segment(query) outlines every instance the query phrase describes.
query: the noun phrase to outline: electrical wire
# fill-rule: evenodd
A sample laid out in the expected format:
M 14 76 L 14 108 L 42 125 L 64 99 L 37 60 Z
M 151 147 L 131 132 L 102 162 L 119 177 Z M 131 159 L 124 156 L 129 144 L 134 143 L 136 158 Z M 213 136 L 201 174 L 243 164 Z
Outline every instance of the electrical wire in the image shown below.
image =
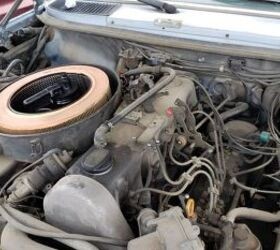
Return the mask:
M 180 189 L 174 192 L 170 192 L 154 188 L 146 187 L 148 188 L 141 188 L 136 190 L 132 192 L 131 191 L 131 196 L 135 196 L 136 194 L 149 191 L 150 192 L 158 193 L 159 194 L 169 196 L 178 196 L 184 192 L 187 187 L 188 187 L 190 183 L 187 181 Z
M 267 174 L 268 177 L 268 175 L 271 176 L 276 176 L 280 175 L 280 170 L 277 171 L 271 174 Z
M 245 156 L 242 157 L 245 163 L 250 164 L 252 164 L 260 160 L 263 156 L 262 155 L 258 155 L 252 158 L 250 158 L 250 159 Z
M 26 72 L 29 73 L 31 70 L 35 62 L 43 49 L 45 45 L 49 39 L 49 34 L 47 32 L 47 26 L 44 26 L 41 31 L 38 37 L 37 44 L 35 49 L 29 62 L 29 63 L 26 68 Z
M 213 192 L 214 188 L 214 185 L 211 177 L 209 173 L 203 170 L 197 170 L 199 171 L 195 171 L 191 177 L 190 175 L 191 180 L 186 181 L 186 183 L 178 190 L 174 192 L 170 192 L 154 188 L 142 188 L 131 192 L 131 196 L 134 196 L 138 194 L 144 192 L 148 192 L 146 191 L 157 193 L 162 195 L 171 196 L 173 197 L 178 196 L 184 192 L 186 188 L 190 185 L 197 175 L 204 175 L 207 179 L 209 183 L 210 188 L 210 192 L 209 193 L 210 196 L 209 209 L 211 213 L 215 204 L 215 200 L 216 200 L 214 196 L 215 196 Z
M 178 166 L 183 166 L 181 167 L 187 166 L 192 164 L 193 162 L 192 160 L 184 161 L 186 162 L 181 162 L 176 160 L 173 155 L 173 151 L 175 143 L 175 139 L 176 139 L 175 135 L 174 135 L 171 140 L 171 142 L 169 150 L 169 157 L 173 163 L 177 165 Z
M 233 173 L 232 176 L 238 176 L 254 172 L 262 169 L 269 165 L 269 164 L 274 160 L 275 156 L 273 156 L 268 159 L 270 160 L 268 160 L 262 164 L 258 166 L 252 168 L 237 172 Z
M 19 65 L 20 67 L 20 75 L 24 74 L 24 68 L 23 61 L 20 59 L 14 59 L 14 60 L 10 62 L 6 69 L 4 71 L 2 75 L 2 77 L 8 77 L 13 69 L 15 68 L 15 66 Z
M 272 71 L 266 70 L 254 69 L 247 66 L 242 68 L 244 69 L 242 70 L 245 70 L 251 73 L 259 75 L 280 75 L 280 71 L 276 70 L 270 70 Z
M 17 206 L 17 203 L 20 203 L 29 199 L 34 199 L 43 200 L 44 198 L 40 196 L 34 195 L 29 195 L 27 196 L 26 196 L 22 198 L 12 202 L 12 204 L 16 204 Z
M 184 176 L 182 175 L 180 176 L 178 180 L 171 180 L 171 179 L 168 174 L 167 172 L 165 160 L 164 160 L 158 144 L 156 142 L 156 149 L 159 159 L 159 163 L 161 171 L 165 179 L 168 183 L 172 185 L 177 185 L 175 186 L 182 184 L 185 180 Z
M 264 75 L 258 74 L 257 77 L 259 79 L 273 79 L 277 78 L 278 79 L 280 78 L 280 74 L 276 74 Z M 253 78 L 257 76 L 255 74 L 251 75 L 253 74 L 247 74 L 249 73 L 238 71 L 240 72 L 236 72 L 239 76 L 247 78 Z
M 252 149 L 248 148 L 241 144 L 232 137 L 225 128 L 223 120 L 220 115 L 213 103 L 213 102 L 208 92 L 204 86 L 200 83 L 198 79 L 194 78 L 192 79 L 194 82 L 194 83 L 198 85 L 200 87 L 207 98 L 208 100 L 208 104 L 214 113 L 215 116 L 225 136 L 242 151 L 245 152 L 254 154 L 273 155 L 278 155 L 279 153 L 279 149 L 275 148 L 273 151 L 275 150 L 277 152 L 268 152 L 257 150 Z
M 150 57 L 142 50 L 157 52 L 156 53 L 166 54 L 166 62 L 162 62 L 167 66 L 173 67 L 185 71 L 193 70 L 192 71 L 202 72 L 207 75 L 208 74 L 213 75 L 213 74 L 217 75 L 218 74 L 222 76 L 229 76 L 249 82 L 261 84 L 263 86 L 275 86 L 280 84 L 280 72 L 276 70 L 266 70 L 254 69 L 244 65 L 241 69 L 233 71 L 229 66 L 227 62 L 218 64 L 211 64 L 208 62 L 203 62 L 191 60 L 184 59 L 170 53 L 166 51 L 161 48 L 160 49 L 150 46 L 146 46 L 132 42 L 124 41 L 135 48 L 141 49 L 141 54 L 147 59 L 151 61 L 154 59 Z
M 209 120 L 209 117 L 212 117 L 214 113 L 213 111 L 209 113 L 209 115 L 204 112 L 205 113 L 203 113 L 206 117 L 199 122 L 196 126 L 196 130 L 197 130 L 202 126 Z M 228 98 L 225 98 L 216 108 L 218 112 L 230 99 L 229 96 Z M 196 113 L 201 112 L 203 111 L 195 111 Z
M 185 176 L 190 174 L 193 170 L 203 167 L 207 169 L 215 183 L 216 184 L 217 184 L 216 181 L 218 177 L 218 174 L 213 164 L 208 159 L 197 157 L 192 158 L 190 161 L 192 161 L 192 167 L 182 174 L 181 175 L 176 181 L 171 180 L 167 172 L 166 165 L 162 155 L 158 144 L 156 144 L 156 148 L 159 158 L 159 160 L 160 168 L 165 179 L 169 184 L 174 185 L 178 185 L 182 184 L 186 180 Z
M 125 246 L 127 245 L 127 241 L 119 239 L 114 239 L 106 237 L 96 236 L 91 236 L 76 234 L 72 234 L 61 232 L 55 232 L 44 230 L 33 228 L 26 225 L 22 223 L 16 217 L 15 219 L 15 215 L 11 216 L 11 215 L 8 208 L 2 205 L 0 205 L 0 212 L 2 216 L 6 221 L 17 229 L 23 232 L 31 235 L 35 235 L 41 237 L 60 239 L 71 239 L 80 240 L 91 241 L 99 243 L 112 245 L 117 246 Z
M 268 123 L 269 128 L 271 133 L 271 135 L 278 144 L 280 144 L 280 139 L 275 128 L 273 119 L 275 108 L 276 103 L 279 103 L 279 94 L 275 96 L 271 104 L 271 108 L 268 115 L 269 116 Z
M 43 160 L 48 157 L 52 154 L 54 154 L 60 152 L 60 149 L 53 149 L 49 151 L 40 158 L 24 168 L 15 174 L 4 184 L 0 190 L 0 198 L 2 197 L 4 193 L 6 188 L 11 184 L 11 182 L 21 175 L 23 173 L 31 169 L 37 165 Z
M 180 162 L 175 159 L 172 153 L 174 146 L 175 136 L 172 137 L 169 153 L 169 156 L 172 162 L 177 165 L 180 166 L 184 167 L 192 164 L 197 165 L 195 166 L 200 167 L 202 166 L 207 168 L 212 175 L 213 179 L 215 179 L 217 175 L 218 180 L 219 179 L 220 171 L 218 171 L 210 161 L 205 158 L 197 157 L 191 159 L 191 160 L 184 162 Z M 198 164 L 195 163 L 198 162 Z M 212 164 L 209 164 L 210 163 Z M 164 172 L 164 169 L 163 170 Z
M 263 176 L 271 179 L 277 182 L 278 183 L 280 183 L 280 179 L 277 178 L 273 176 L 267 175 L 263 175 Z
M 223 159 L 221 156 L 223 149 L 223 147 L 220 147 L 219 137 L 217 127 L 216 129 L 216 124 L 213 119 L 210 115 L 202 111 L 197 110 L 199 111 L 194 111 L 193 114 L 201 114 L 205 116 L 210 122 L 212 124 L 214 136 L 214 140 L 216 149 L 216 156 L 218 165 L 220 169 L 220 179 L 222 183 L 224 182 L 226 175 L 226 168 L 224 163 L 223 165 Z M 221 148 L 221 153 L 220 151 Z
M 234 177 L 230 180 L 231 185 L 232 184 L 233 184 L 246 191 L 248 191 L 252 194 L 259 193 L 265 194 L 280 195 L 280 191 L 266 190 L 259 189 L 247 186 L 241 183 Z
M 268 162 L 249 170 L 249 173 L 256 171 L 263 168 L 273 161 L 274 157 L 279 154 L 279 149 L 275 147 L 266 147 L 258 145 L 245 145 L 242 143 L 254 143 L 252 142 L 247 142 L 241 139 L 236 138 L 228 132 L 225 128 L 224 123 L 208 92 L 205 87 L 201 84 L 196 76 L 189 72 L 185 72 L 191 79 L 202 91 L 208 100 L 208 104 L 212 110 L 211 115 L 213 114 L 219 128 L 220 132 L 218 133 L 219 145 L 222 154 L 219 158 L 225 166 L 225 160 L 223 148 L 223 136 L 229 140 L 228 148 L 229 147 L 239 150 L 241 153 L 250 155 L 263 155 L 272 156 Z M 229 72 L 235 77 L 243 82 L 248 81 L 256 83 L 259 83 L 264 86 L 269 86 L 276 85 L 280 83 L 280 72 L 262 72 L 259 74 L 253 70 L 248 69 L 247 71 L 243 69 L 244 71 L 234 72 L 229 68 Z M 265 193 L 269 193 L 278 194 L 278 191 L 260 190 L 248 187 L 238 182 L 236 178 L 232 179 L 233 183 L 241 188 L 253 192 L 251 190 Z M 178 67 L 184 70 L 188 70 L 185 67 L 191 68 L 196 67 L 195 63 L 191 62 L 184 62 L 184 60 L 179 59 L 175 58 L 174 65 L 179 64 Z M 174 164 L 181 166 L 187 165 L 192 163 L 190 161 L 182 162 L 177 161 L 173 156 L 171 146 L 171 151 L 169 151 L 169 155 Z M 204 66 L 199 68 L 206 71 L 212 67 Z M 248 173 L 242 171 L 238 174 L 243 174 Z M 272 129 L 272 132 L 277 132 Z M 173 142 L 174 144 L 174 137 Z

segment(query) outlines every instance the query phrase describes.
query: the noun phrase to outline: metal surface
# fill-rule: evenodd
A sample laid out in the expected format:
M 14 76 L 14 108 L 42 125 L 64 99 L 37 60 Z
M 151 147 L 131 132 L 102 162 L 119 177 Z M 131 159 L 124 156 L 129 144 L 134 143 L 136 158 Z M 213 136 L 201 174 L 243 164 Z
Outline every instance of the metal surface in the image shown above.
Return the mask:
M 252 232 L 246 224 L 237 224 L 236 227 L 233 232 L 233 247 L 234 249 L 243 250 L 262 250 L 262 248 L 261 244 L 258 239 Z
M 89 1 L 76 1 L 76 5 L 74 7 L 70 8 L 66 8 L 63 2 L 58 0 L 57 0 L 53 2 L 48 6 L 55 11 L 61 11 L 67 13 L 86 14 L 91 15 L 108 16 L 112 14 L 120 5 L 121 4 L 107 3 L 105 2 L 101 3 Z
M 89 170 L 90 166 L 85 167 L 85 163 L 88 158 L 92 158 L 92 162 L 97 161 L 97 156 L 95 152 L 100 152 L 100 149 L 96 149 L 95 147 L 90 148 L 87 152 L 83 155 L 71 166 L 67 172 L 67 175 L 84 175 L 94 179 L 104 185 L 107 189 L 114 197 L 118 202 L 123 203 L 128 199 L 129 191 L 135 190 L 139 188 L 143 187 L 141 176 L 141 167 L 143 159 L 143 154 L 142 150 L 138 151 L 134 151 L 129 148 L 130 147 L 117 145 L 106 148 L 110 153 L 112 158 L 110 166 L 111 165 L 109 169 L 105 169 L 102 173 L 94 174 L 93 169 L 90 174 Z M 93 168 L 95 167 L 94 162 L 91 167 Z
M 131 240 L 128 245 L 128 250 L 134 250 L 151 249 L 158 250 L 162 249 L 171 250 L 182 250 L 180 249 L 190 250 L 194 249 L 199 250 L 204 250 L 204 244 L 198 236 L 200 231 L 198 226 L 193 226 L 190 221 L 183 216 L 182 210 L 178 207 L 174 207 L 159 214 L 158 218 L 154 218 L 151 216 L 146 220 L 146 224 L 150 224 L 150 227 L 154 226 L 154 231 L 138 238 Z
M 70 20 L 63 20 L 53 17 L 45 12 L 37 17 L 40 21 L 52 27 L 62 30 L 75 31 L 80 33 L 82 32 L 112 38 L 123 39 L 141 43 L 149 44 L 155 46 L 163 46 L 172 48 L 211 53 L 215 53 L 217 55 L 226 55 L 244 57 L 262 59 L 280 61 L 277 48 L 273 48 L 261 47 L 262 49 L 258 47 L 246 45 L 236 45 L 221 43 L 201 41 L 197 41 L 192 39 L 183 39 L 150 33 L 146 33 L 143 31 L 139 31 L 131 29 L 129 30 L 121 28 L 104 26 L 104 20 L 100 20 L 101 17 L 97 20 L 95 24 L 78 24 L 74 19 Z
M 153 35 L 158 35 L 166 37 L 181 38 L 179 39 L 202 41 L 214 43 L 219 43 L 243 46 L 268 48 L 279 49 L 279 45 L 278 41 L 280 36 L 279 30 L 280 20 L 278 16 L 259 16 L 247 15 L 236 13 L 229 14 L 222 11 L 222 10 L 214 12 L 203 9 L 196 10 L 181 8 L 178 13 L 170 15 L 165 13 L 157 12 L 153 8 L 146 6 L 142 6 L 130 4 L 124 4 L 111 15 L 106 18 L 98 16 L 91 17 L 88 15 L 76 15 L 78 14 L 61 15 L 61 13 L 52 13 L 49 7 L 46 7 L 47 13 L 56 18 L 65 21 L 76 23 L 102 27 L 120 29 L 128 31 L 135 31 Z M 271 14 L 277 15 L 277 11 Z M 178 21 L 180 24 L 178 27 Z
M 122 41 L 114 39 L 97 36 L 92 36 L 91 34 L 54 29 L 54 35 L 52 40 L 46 45 L 45 52 L 47 56 L 51 61 L 52 65 L 56 65 L 71 64 L 75 63 L 78 64 L 88 64 L 114 71 L 116 66 L 116 62 L 118 59 L 118 54 L 121 49 L 123 45 Z
M 67 169 L 67 165 L 72 159 L 71 154 L 65 151 L 61 152 L 58 152 L 58 154 L 52 154 L 48 157 L 43 160 L 43 164 L 36 167 L 31 171 L 26 173 L 25 175 L 21 176 L 16 180 L 14 182 L 9 188 L 9 193 L 8 202 L 16 202 L 22 199 L 31 194 L 34 194 L 38 192 L 43 190 L 43 189 L 48 183 L 52 183 L 58 180 L 64 176 Z

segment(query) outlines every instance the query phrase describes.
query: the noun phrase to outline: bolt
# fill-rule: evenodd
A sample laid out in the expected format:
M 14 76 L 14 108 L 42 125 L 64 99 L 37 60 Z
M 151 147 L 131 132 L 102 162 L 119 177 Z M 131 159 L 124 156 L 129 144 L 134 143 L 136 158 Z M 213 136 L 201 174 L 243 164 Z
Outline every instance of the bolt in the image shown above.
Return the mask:
M 180 135 L 176 138 L 176 140 L 177 144 L 185 146 L 187 143 L 186 138 L 184 136 Z
M 219 69 L 220 72 L 224 72 L 225 70 L 224 64 L 223 66 L 222 64 L 219 68 Z

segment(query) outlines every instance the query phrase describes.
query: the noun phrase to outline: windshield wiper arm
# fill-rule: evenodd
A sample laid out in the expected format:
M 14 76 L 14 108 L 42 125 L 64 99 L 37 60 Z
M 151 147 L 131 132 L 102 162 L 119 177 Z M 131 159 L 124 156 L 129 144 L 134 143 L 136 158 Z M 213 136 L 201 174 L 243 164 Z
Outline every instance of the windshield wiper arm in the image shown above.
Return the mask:
M 0 22 L 0 26 L 4 28 L 12 17 L 15 12 L 23 1 L 24 0 L 16 0 L 13 4 L 11 8 L 6 14 Z
M 174 14 L 178 12 L 176 6 L 169 4 L 159 0 L 137 0 L 140 2 L 154 7 L 160 10 L 169 14 Z

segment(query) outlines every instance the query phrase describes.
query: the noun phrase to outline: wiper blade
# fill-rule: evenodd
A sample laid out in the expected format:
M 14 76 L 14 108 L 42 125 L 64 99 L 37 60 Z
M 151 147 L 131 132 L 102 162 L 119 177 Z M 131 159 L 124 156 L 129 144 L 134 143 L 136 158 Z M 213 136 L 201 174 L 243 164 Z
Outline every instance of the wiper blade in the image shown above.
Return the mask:
M 155 7 L 155 8 L 160 10 L 169 14 L 174 14 L 178 12 L 177 8 L 175 7 L 177 6 L 172 5 L 162 1 L 158 0 L 138 0 L 139 2 Z

